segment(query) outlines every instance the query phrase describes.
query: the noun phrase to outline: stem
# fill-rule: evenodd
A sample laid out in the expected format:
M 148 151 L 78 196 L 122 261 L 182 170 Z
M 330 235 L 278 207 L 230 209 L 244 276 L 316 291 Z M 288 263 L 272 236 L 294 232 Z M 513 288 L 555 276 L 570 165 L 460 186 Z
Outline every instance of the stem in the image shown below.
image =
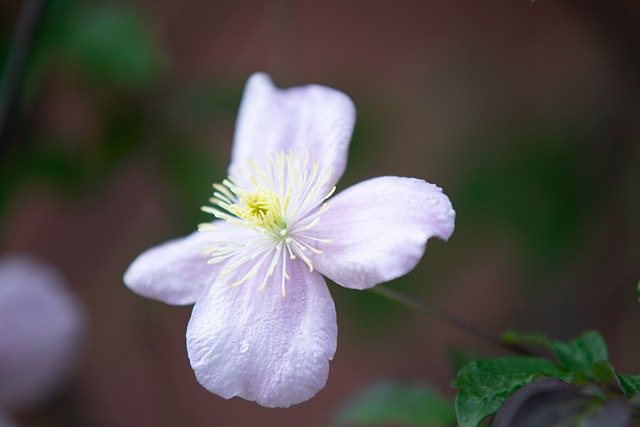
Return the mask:
M 34 33 L 43 7 L 43 0 L 24 0 L 20 12 L 13 36 L 7 59 L 4 79 L 0 93 L 3 97 L 0 101 L 0 150 L 9 136 L 13 120 L 19 92 L 24 75 L 24 71 Z
M 460 318 L 454 314 L 446 310 L 424 302 L 382 285 L 379 285 L 371 289 L 374 291 L 386 297 L 421 311 L 431 316 L 485 340 L 519 354 L 524 355 L 532 355 L 532 352 L 517 344 L 505 342 L 502 337 L 494 332 Z

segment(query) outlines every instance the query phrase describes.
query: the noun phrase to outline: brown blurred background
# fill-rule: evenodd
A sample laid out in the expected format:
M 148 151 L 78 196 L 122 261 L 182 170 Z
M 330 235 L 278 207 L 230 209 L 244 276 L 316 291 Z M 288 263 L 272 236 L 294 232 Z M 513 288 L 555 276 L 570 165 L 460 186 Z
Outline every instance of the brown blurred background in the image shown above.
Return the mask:
M 325 426 L 346 398 L 387 377 L 432 383 L 449 397 L 457 359 L 507 353 L 440 322 L 368 292 L 351 291 L 329 284 L 338 310 L 339 343 L 327 385 L 314 399 L 289 409 L 266 409 L 239 399 L 226 401 L 205 391 L 197 383 L 187 360 L 184 334 L 191 307 L 173 307 L 137 296 L 122 285 L 122 273 L 135 256 L 150 246 L 187 233 L 208 217 L 198 209 L 209 198 L 210 184 L 224 178 L 242 86 L 252 71 L 266 70 L 280 87 L 318 82 L 344 91 L 353 98 L 359 113 L 347 170 L 337 189 L 376 175 L 416 176 L 444 187 L 457 212 L 457 229 L 448 244 L 433 240 L 417 270 L 393 284 L 394 288 L 452 310 L 467 319 L 500 332 L 510 328 L 539 331 L 564 340 L 595 327 L 608 341 L 612 363 L 623 373 L 640 374 L 639 314 L 636 289 L 640 273 L 640 8 L 633 0 L 358 1 L 247 1 L 161 0 L 111 1 L 53 0 L 46 2 L 35 33 L 10 129 L 0 146 L 0 252 L 31 252 L 57 265 L 86 306 L 90 321 L 88 343 L 72 384 L 45 407 L 14 415 L 23 426 Z M 10 0 L 0 4 L 0 41 L 5 65 L 21 2 Z

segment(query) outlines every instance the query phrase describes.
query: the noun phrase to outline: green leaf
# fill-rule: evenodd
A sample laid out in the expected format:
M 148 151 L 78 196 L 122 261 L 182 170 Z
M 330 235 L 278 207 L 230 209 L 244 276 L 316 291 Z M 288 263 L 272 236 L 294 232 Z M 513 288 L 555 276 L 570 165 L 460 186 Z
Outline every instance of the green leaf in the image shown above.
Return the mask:
M 567 369 L 580 371 L 592 379 L 592 367 L 595 362 L 604 361 L 608 360 L 608 353 L 606 343 L 600 334 L 596 331 L 589 331 L 574 340 L 568 343 L 556 341 L 552 341 L 552 349 Z
M 640 375 L 633 376 L 629 375 L 616 374 L 619 382 L 627 398 L 631 398 L 640 392 Z
M 444 399 L 439 393 L 429 386 L 421 384 L 411 385 L 385 381 L 374 386 L 345 404 L 335 417 L 333 425 L 337 427 L 344 426 L 385 426 L 391 424 L 396 425 L 444 427 L 454 425 L 456 420 L 452 403 Z
M 577 376 L 592 380 L 599 380 L 598 376 L 594 371 L 594 363 L 608 360 L 608 352 L 606 344 L 602 336 L 596 331 L 591 330 L 584 333 L 576 339 L 568 342 L 556 341 L 540 334 L 534 334 L 522 333 L 511 331 L 506 333 L 502 338 L 509 343 L 528 343 L 538 345 L 546 348 L 552 351 L 566 370 L 575 372 Z
M 495 359 L 476 361 L 471 363 L 460 370 L 452 386 L 460 389 L 456 397 L 455 407 L 460 427 L 475 427 L 487 416 L 494 414 L 500 407 L 506 398 L 510 396 L 516 390 L 538 378 L 546 376 L 552 376 L 567 380 L 571 379 L 571 374 L 554 363 L 546 359 L 535 357 L 507 357 Z
M 592 370 L 595 378 L 598 382 L 602 384 L 606 384 L 612 381 L 617 381 L 616 373 L 615 370 L 608 360 L 601 360 L 596 362 L 592 366 Z

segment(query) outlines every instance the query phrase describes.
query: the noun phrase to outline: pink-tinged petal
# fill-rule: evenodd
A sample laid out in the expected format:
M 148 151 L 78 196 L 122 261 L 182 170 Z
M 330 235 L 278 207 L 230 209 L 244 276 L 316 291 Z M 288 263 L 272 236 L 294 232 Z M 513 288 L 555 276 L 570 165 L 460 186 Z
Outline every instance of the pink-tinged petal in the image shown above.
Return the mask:
M 313 256 L 312 261 L 315 269 L 342 286 L 357 289 L 365 289 L 401 276 L 412 270 L 423 255 L 427 240 L 434 236 L 447 241 L 454 229 L 455 213 L 449 200 L 439 187 L 419 179 L 395 177 L 381 177 L 362 182 L 344 191 L 329 200 L 329 210 L 321 216 L 319 223 L 311 230 L 314 236 L 323 239 L 331 239 L 331 243 L 322 243 L 317 246 L 325 253 Z
M 336 315 L 334 305 L 324 280 L 319 273 L 311 273 L 303 263 L 288 261 L 289 278 L 286 283 L 286 298 L 281 295 L 279 265 L 263 291 L 257 291 L 266 271 L 257 275 L 254 283 L 250 281 L 236 287 L 228 286 L 247 271 L 238 270 L 213 286 L 203 294 L 194 307 L 187 331 L 187 347 L 191 364 L 198 380 L 206 389 L 227 399 L 238 396 L 267 407 L 287 407 L 308 400 L 324 387 L 329 372 L 329 362 L 335 353 L 337 337 Z
M 64 279 L 53 267 L 33 257 L 25 255 L 9 255 L 0 259 L 0 408 L 24 409 L 43 403 L 53 395 L 68 379 L 77 361 L 83 341 L 85 328 L 84 313 L 77 298 L 67 289 Z
M 342 174 L 346 165 L 348 148 L 355 120 L 355 108 L 350 98 L 342 92 L 320 85 L 311 85 L 281 89 L 276 88 L 267 74 L 255 73 L 248 79 L 238 115 L 229 174 L 235 177 L 233 172 L 246 166 L 250 160 L 259 162 L 281 151 L 288 153 L 291 149 L 303 156 L 308 151 L 312 160 L 316 157 L 319 162 L 321 175 L 332 167 L 332 176 L 325 189 L 332 187 Z
M 205 232 L 196 231 L 185 237 L 172 240 L 146 250 L 135 259 L 124 274 L 124 283 L 132 290 L 140 295 L 174 305 L 184 305 L 193 304 L 207 287 L 214 281 L 220 270 L 220 264 L 208 264 L 209 256 L 203 252 L 204 247 L 213 245 L 212 241 L 223 238 L 231 241 L 244 238 L 250 231 L 243 227 L 237 227 L 229 224 L 225 221 L 214 221 L 214 225 L 218 230 Z

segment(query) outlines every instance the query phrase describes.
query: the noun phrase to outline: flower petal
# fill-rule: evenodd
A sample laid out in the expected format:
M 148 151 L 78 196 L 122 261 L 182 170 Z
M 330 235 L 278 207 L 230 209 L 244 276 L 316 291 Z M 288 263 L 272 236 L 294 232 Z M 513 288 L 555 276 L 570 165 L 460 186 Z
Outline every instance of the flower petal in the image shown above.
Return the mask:
M 124 274 L 124 283 L 132 290 L 140 295 L 174 305 L 194 304 L 204 290 L 217 276 L 220 270 L 220 264 L 207 264 L 208 258 L 201 248 L 211 245 L 211 241 L 224 235 L 224 240 L 231 240 L 244 238 L 249 231 L 243 227 L 232 226 L 225 221 L 213 221 L 217 231 L 205 232 L 196 231 L 185 237 L 172 240 L 148 249 L 135 259 Z
M 355 121 L 355 108 L 350 98 L 342 92 L 320 85 L 310 85 L 290 88 L 282 90 L 275 87 L 269 76 L 264 73 L 255 73 L 248 79 L 238 115 L 229 174 L 233 176 L 235 171 L 246 166 L 249 161 L 257 161 L 268 158 L 280 151 L 287 153 L 291 150 L 304 155 L 308 150 L 312 160 L 317 157 L 322 175 L 332 167 L 332 175 L 324 190 L 331 188 L 341 176 L 346 165 L 348 147 Z
M 32 256 L 11 254 L 0 259 L 0 408 L 25 409 L 42 403 L 51 397 L 68 379 L 77 361 L 84 338 L 85 326 L 84 312 L 77 298 L 66 288 L 66 281 L 53 267 Z
M 344 191 L 329 200 L 329 209 L 310 234 L 322 239 L 331 239 L 331 243 L 322 243 L 317 247 L 325 252 L 314 256 L 312 260 L 315 269 L 342 286 L 357 289 L 365 289 L 404 275 L 414 268 L 424 253 L 427 239 L 435 236 L 447 241 L 454 229 L 455 213 L 449 200 L 439 187 L 419 179 L 395 177 L 381 177 L 362 182 Z
M 200 383 L 210 391 L 227 399 L 238 396 L 267 407 L 287 407 L 307 400 L 324 387 L 329 372 L 329 362 L 335 353 L 337 337 L 335 308 L 323 278 L 319 273 L 310 273 L 307 266 L 297 261 L 288 261 L 287 295 L 283 297 L 280 289 L 281 277 L 277 272 L 281 270 L 281 264 L 261 293 L 255 283 L 248 282 L 236 287 L 228 286 L 247 271 L 235 271 L 213 285 L 196 303 L 187 330 L 187 347 L 191 364 Z

